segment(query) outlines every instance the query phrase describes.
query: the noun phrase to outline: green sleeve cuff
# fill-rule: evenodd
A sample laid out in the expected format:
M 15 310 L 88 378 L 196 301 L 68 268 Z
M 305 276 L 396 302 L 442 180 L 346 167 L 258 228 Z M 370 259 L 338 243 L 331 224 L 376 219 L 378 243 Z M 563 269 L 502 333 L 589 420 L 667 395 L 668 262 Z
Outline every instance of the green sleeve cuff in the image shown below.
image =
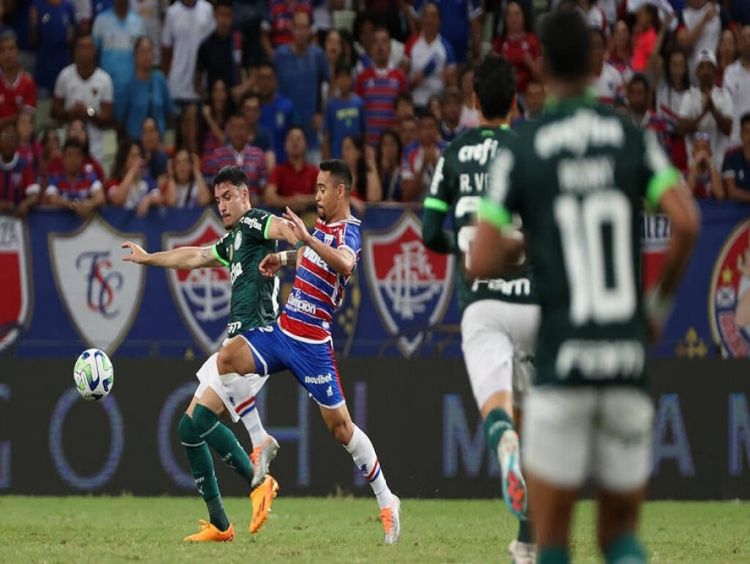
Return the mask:
M 657 209 L 662 198 L 665 192 L 679 183 L 680 179 L 679 172 L 673 167 L 669 167 L 654 175 L 649 182 L 646 192 L 647 201 L 652 209 Z
M 500 229 L 512 224 L 512 215 L 502 206 L 494 203 L 486 199 L 482 199 L 479 206 L 478 213 L 479 220 L 487 222 Z
M 216 245 L 212 245 L 212 252 L 215 259 L 225 266 L 229 266 L 229 262 L 227 261 L 219 255 Z
M 298 240 L 294 245 L 294 249 L 297 250 L 307 245 L 301 240 Z
M 273 215 L 269 214 L 266 219 L 266 220 L 263 232 L 263 238 L 267 240 L 269 239 L 269 234 L 273 217 Z
M 423 205 L 425 209 L 430 209 L 435 210 L 441 212 L 447 212 L 450 206 L 445 202 L 439 199 L 432 197 L 426 197 L 424 201 Z

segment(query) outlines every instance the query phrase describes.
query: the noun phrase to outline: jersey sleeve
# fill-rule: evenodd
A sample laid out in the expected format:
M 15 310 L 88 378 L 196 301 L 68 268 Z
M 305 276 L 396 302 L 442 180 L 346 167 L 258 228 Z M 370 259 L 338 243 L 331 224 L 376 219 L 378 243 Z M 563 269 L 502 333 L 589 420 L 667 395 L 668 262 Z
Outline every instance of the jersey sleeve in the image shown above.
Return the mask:
M 252 208 L 240 221 L 240 227 L 243 237 L 247 236 L 254 240 L 267 240 L 270 227 L 272 214 L 262 209 Z
M 651 130 L 645 130 L 641 132 L 644 150 L 643 161 L 645 181 L 643 185 L 645 189 L 644 195 L 652 209 L 657 209 L 665 192 L 679 183 L 680 175 L 676 168 L 672 166 L 657 138 L 655 133 Z
M 345 249 L 353 255 L 355 259 L 355 267 L 359 260 L 361 249 L 361 239 L 359 227 L 352 224 L 347 224 L 343 231 L 337 248 L 341 249 Z
M 229 238 L 229 232 L 223 236 L 211 247 L 212 251 L 213 257 L 223 265 L 225 266 L 229 266 L 229 255 L 227 247 L 227 242 Z
M 451 169 L 450 162 L 446 160 L 446 155 L 442 155 L 439 159 L 435 169 L 429 189 L 423 204 L 424 208 L 446 213 L 452 203 L 453 199 L 451 193 L 450 187 L 455 185 L 455 179 Z
M 487 222 L 499 229 L 512 225 L 512 213 L 521 213 L 523 191 L 519 179 L 517 151 L 509 144 L 499 150 L 490 169 L 490 177 L 489 186 L 485 195 L 480 204 L 478 212 L 479 220 Z

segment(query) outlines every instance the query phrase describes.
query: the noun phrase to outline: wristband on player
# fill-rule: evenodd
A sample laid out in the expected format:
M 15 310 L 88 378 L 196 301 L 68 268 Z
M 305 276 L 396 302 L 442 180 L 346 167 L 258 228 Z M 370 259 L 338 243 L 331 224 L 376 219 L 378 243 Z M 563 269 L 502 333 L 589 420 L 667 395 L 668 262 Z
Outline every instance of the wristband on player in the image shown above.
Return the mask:
M 287 264 L 287 257 L 286 252 L 280 252 L 276 254 L 279 256 L 280 262 L 282 266 L 286 266 Z

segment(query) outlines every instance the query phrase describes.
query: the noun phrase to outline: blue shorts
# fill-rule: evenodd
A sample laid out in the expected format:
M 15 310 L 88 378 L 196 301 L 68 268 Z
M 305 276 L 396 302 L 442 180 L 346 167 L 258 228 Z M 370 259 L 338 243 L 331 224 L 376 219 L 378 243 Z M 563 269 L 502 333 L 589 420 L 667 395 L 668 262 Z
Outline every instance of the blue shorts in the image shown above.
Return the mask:
M 332 345 L 330 341 L 319 343 L 309 343 L 292 338 L 281 330 L 278 324 L 267 327 L 251 329 L 241 335 L 250 347 L 257 371 L 262 377 L 288 369 L 319 405 L 329 408 L 335 408 L 344 404 L 345 400 L 339 377 Z

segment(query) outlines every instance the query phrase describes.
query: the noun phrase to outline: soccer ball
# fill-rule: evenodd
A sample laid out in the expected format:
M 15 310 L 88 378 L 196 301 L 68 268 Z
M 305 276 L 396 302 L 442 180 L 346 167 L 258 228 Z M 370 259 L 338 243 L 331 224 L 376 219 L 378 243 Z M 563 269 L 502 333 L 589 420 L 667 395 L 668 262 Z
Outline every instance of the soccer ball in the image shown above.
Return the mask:
M 97 401 L 107 396 L 111 391 L 114 381 L 113 366 L 106 353 L 96 348 L 86 349 L 78 358 L 74 368 L 74 378 L 77 389 L 83 399 L 89 401 Z

